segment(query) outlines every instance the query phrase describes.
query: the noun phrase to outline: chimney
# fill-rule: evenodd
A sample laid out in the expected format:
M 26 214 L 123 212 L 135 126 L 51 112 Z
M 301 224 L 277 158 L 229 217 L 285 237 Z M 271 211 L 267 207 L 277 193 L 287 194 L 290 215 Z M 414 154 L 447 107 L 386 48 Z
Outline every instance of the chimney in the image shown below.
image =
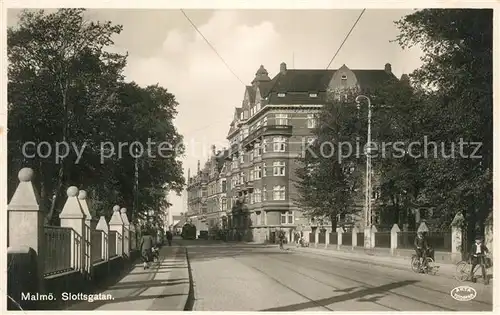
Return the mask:
M 286 63 L 284 62 L 283 61 L 280 65 L 280 72 L 281 74 L 285 74 L 287 70 Z
M 384 69 L 386 73 L 391 74 L 392 74 L 392 67 L 390 63 L 386 63 L 385 66 L 385 68 Z
M 188 168 L 188 174 L 187 172 L 188 181 L 189 181 L 191 177 L 190 174 L 190 168 Z
M 400 79 L 400 82 L 406 84 L 410 84 L 410 79 L 408 75 L 407 74 L 403 74 Z
M 200 160 L 198 160 L 197 167 L 197 174 L 200 174 Z

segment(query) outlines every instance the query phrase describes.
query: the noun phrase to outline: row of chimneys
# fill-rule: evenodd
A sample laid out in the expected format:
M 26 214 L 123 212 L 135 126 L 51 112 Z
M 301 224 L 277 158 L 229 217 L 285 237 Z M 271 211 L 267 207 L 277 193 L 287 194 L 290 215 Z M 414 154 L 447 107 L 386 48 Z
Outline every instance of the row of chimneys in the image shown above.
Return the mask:
M 287 70 L 287 66 L 285 62 L 282 62 L 280 65 L 280 72 L 281 74 L 285 74 Z M 392 67 L 390 63 L 386 63 L 384 68 L 385 72 L 390 73 L 392 73 Z
M 226 147 L 223 147 L 222 150 L 220 150 L 216 151 L 216 146 L 214 145 L 211 146 L 212 154 L 213 156 L 217 156 L 219 155 L 226 150 Z M 198 160 L 197 165 L 197 174 L 199 175 L 201 171 L 200 164 L 200 160 Z M 188 181 L 191 178 L 190 173 L 190 169 L 188 169 Z

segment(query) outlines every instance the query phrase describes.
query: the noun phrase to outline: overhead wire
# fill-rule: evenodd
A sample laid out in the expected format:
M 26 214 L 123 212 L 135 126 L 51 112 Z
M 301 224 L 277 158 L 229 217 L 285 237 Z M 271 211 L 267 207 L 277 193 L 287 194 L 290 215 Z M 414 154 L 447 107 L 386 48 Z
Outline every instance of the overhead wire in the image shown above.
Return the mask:
M 363 15 L 366 10 L 367 9 L 363 9 L 362 11 L 346 36 L 338 49 L 328 64 L 326 68 L 327 69 L 329 68 L 335 58 L 338 54 L 349 37 L 352 32 Z
M 185 17 L 196 31 L 204 40 L 219 58 L 230 72 L 245 86 L 247 86 L 245 84 L 232 69 L 225 60 L 219 53 L 206 37 L 203 34 L 196 25 L 189 17 L 184 11 L 185 10 L 181 9 L 180 10 L 183 14 Z

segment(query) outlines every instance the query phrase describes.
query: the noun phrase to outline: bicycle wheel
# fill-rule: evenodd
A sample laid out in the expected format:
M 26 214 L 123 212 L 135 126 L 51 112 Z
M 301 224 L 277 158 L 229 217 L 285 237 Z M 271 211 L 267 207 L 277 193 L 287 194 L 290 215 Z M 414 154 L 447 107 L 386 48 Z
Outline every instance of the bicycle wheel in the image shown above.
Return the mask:
M 431 257 L 427 257 L 426 260 L 426 273 L 429 274 L 435 274 L 436 270 L 434 263 L 434 261 Z
M 419 273 L 420 265 L 419 259 L 415 256 L 412 256 L 411 261 L 411 268 L 415 273 Z
M 467 280 L 469 276 L 470 272 L 471 265 L 466 261 L 461 261 L 457 263 L 456 268 L 455 277 L 457 280 L 462 282 Z

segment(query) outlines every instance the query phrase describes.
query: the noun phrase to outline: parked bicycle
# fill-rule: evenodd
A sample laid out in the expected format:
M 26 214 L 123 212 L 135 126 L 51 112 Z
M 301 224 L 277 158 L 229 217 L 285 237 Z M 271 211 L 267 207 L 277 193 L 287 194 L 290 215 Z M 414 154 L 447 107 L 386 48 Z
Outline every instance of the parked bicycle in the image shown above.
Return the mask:
M 470 280 L 470 281 L 474 281 L 474 279 L 470 279 L 471 270 L 472 266 L 472 260 L 470 259 L 466 259 L 468 260 L 463 260 L 458 262 L 456 265 L 455 279 L 462 282 Z M 490 257 L 487 256 L 483 258 L 487 276 L 493 265 L 493 261 Z M 475 266 L 473 273 L 472 273 L 474 278 L 476 278 L 476 273 L 479 269 L 480 271 L 481 265 L 479 264 Z

